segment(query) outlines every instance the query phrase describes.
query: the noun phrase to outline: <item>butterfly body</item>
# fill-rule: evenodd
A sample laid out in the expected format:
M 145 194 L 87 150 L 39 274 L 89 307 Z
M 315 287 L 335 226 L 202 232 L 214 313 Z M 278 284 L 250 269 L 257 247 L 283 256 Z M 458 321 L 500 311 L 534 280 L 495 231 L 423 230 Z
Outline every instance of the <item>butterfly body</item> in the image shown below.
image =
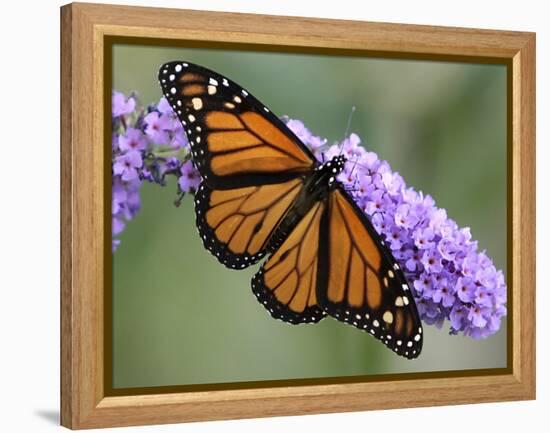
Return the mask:
M 295 228 L 299 221 L 303 219 L 315 204 L 320 201 L 324 202 L 328 196 L 330 189 L 335 188 L 337 184 L 336 177 L 342 171 L 347 160 L 344 156 L 337 155 L 331 160 L 323 164 L 319 164 L 316 168 L 303 178 L 303 187 L 288 212 L 275 231 L 269 244 L 265 250 L 270 253 L 276 251 L 291 232 Z
M 252 291 L 271 316 L 292 324 L 316 323 L 328 315 L 374 336 L 399 355 L 412 359 L 419 355 L 422 345 L 422 329 L 414 301 L 403 272 L 368 218 L 336 178 L 349 161 L 341 154 L 324 163 L 319 162 L 308 148 L 286 126 L 281 120 L 247 91 L 222 75 L 197 65 L 184 62 L 171 62 L 161 66 L 159 80 L 165 96 L 181 121 L 189 141 L 194 162 L 203 179 L 195 195 L 196 224 L 204 246 L 224 265 L 233 269 L 243 269 L 268 256 L 252 280 Z

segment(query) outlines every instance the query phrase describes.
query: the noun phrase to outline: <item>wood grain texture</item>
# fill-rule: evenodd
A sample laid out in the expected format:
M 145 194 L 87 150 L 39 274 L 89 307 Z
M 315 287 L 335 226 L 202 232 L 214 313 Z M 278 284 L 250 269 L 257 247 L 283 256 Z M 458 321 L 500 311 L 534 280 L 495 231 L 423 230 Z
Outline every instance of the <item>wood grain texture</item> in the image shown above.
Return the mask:
M 530 33 L 284 17 L 86 4 L 71 4 L 61 9 L 61 99 L 61 424 L 71 429 L 284 415 L 529 399 L 535 398 L 535 37 Z M 107 36 L 124 36 L 179 41 L 197 41 L 254 44 L 259 48 L 287 47 L 352 50 L 366 54 L 425 56 L 442 55 L 482 62 L 492 59 L 501 59 L 512 63 L 512 162 L 510 166 L 512 187 L 511 214 L 512 259 L 511 304 L 513 345 L 511 374 L 342 384 L 193 392 L 106 398 L 103 383 L 104 374 L 103 333 L 105 323 L 103 291 L 105 264 L 103 254 L 105 234 L 105 169 L 103 77 L 104 43 Z
M 536 186 L 535 177 L 536 173 L 535 122 L 535 39 L 534 35 L 513 58 L 513 138 L 512 142 L 513 152 L 512 162 L 513 166 L 513 189 L 512 216 L 514 249 L 513 262 L 513 328 L 514 336 L 513 373 L 529 395 L 535 399 L 535 378 L 535 338 L 536 324 L 535 291 L 536 287 L 535 276 L 536 213 L 535 204 Z
M 84 13 L 107 34 L 173 39 L 250 43 L 258 45 L 277 45 L 351 49 L 406 53 L 449 54 L 468 56 L 483 56 L 509 58 L 519 51 L 529 37 L 529 33 L 445 27 L 364 22 L 347 20 L 337 20 L 229 13 L 217 13 L 189 10 L 97 5 L 75 3 L 76 7 Z
M 60 177 L 61 215 L 60 239 L 61 251 L 60 263 L 61 283 L 61 303 L 60 307 L 61 315 L 61 387 L 61 400 L 60 405 L 61 423 L 68 427 L 72 427 L 72 421 L 74 390 L 72 362 L 73 357 L 72 342 L 73 338 L 72 315 L 72 179 L 72 130 L 71 125 L 72 77 L 72 10 L 64 7 L 61 11 L 61 78 L 60 89 L 62 102 L 61 107 L 60 125 L 61 131 L 61 159 L 60 163 L 61 171 Z

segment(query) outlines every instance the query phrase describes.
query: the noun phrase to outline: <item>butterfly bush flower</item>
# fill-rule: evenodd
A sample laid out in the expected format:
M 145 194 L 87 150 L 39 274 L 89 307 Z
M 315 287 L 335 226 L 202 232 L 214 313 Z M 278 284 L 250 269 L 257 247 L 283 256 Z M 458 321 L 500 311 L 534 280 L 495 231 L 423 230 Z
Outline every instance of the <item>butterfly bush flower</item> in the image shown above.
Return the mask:
M 123 116 L 131 113 L 134 111 L 136 102 L 132 96 L 126 98 L 124 94 L 114 91 L 112 97 L 112 116 L 115 117 Z
M 182 166 L 180 168 L 181 175 L 179 178 L 178 183 L 179 187 L 182 192 L 189 192 L 196 191 L 201 181 L 201 178 L 197 171 L 190 160 L 180 165 Z
M 441 327 L 448 320 L 451 334 L 461 334 L 477 339 L 485 338 L 500 330 L 501 319 L 506 315 L 506 286 L 503 273 L 497 269 L 485 252 L 479 250 L 468 228 L 460 228 L 446 213 L 444 209 L 437 208 L 432 198 L 407 186 L 403 178 L 373 152 L 369 152 L 362 146 L 360 136 L 352 134 L 341 142 L 328 145 L 327 140 L 313 134 L 302 121 L 285 117 L 281 119 L 312 151 L 319 161 L 324 162 L 339 154 L 344 154 L 349 160 L 338 178 L 350 192 L 358 205 L 370 219 L 374 227 L 385 241 L 407 278 L 422 321 Z M 162 186 L 166 185 L 166 176 L 173 176 L 177 180 L 178 204 L 186 193 L 194 193 L 202 179 L 192 162 L 187 138 L 180 122 L 166 99 L 162 98 L 158 103 L 144 107 L 133 93 L 128 97 L 114 90 L 112 97 L 112 247 L 114 252 L 120 244 L 118 237 L 140 210 L 140 189 L 145 181 Z
M 327 140 L 320 137 L 314 135 L 305 127 L 304 123 L 300 120 L 295 119 L 291 119 L 286 116 L 283 116 L 282 120 L 286 122 L 286 124 L 303 143 L 307 144 L 307 146 L 315 152 L 319 148 L 326 144 Z
M 506 286 L 503 273 L 497 269 L 485 252 L 478 250 L 477 242 L 472 239 L 469 228 L 460 228 L 453 219 L 448 218 L 445 210 L 437 208 L 432 198 L 407 186 L 400 174 L 392 171 L 388 162 L 379 159 L 374 152 L 368 152 L 360 143 L 360 138 L 354 133 L 341 142 L 327 147 L 326 141 L 314 135 L 298 120 L 283 118 L 287 125 L 314 153 L 319 161 L 326 161 L 339 154 L 344 154 L 348 159 L 345 169 L 338 178 L 350 192 L 358 205 L 370 219 L 403 270 L 414 295 L 419 313 L 423 322 L 441 327 L 448 320 L 451 334 L 461 333 L 476 339 L 486 338 L 499 330 L 502 317 L 506 315 Z
M 113 253 L 120 245 L 119 236 L 124 230 L 128 222 L 136 216 L 140 208 L 140 192 L 143 182 L 150 182 L 163 187 L 166 183 L 166 176 L 174 176 L 177 180 L 179 198 L 175 201 L 180 201 L 184 193 L 194 192 L 200 182 L 200 176 L 191 163 L 188 142 L 181 124 L 164 97 L 157 104 L 146 107 L 142 106 L 134 93 L 127 97 L 121 92 L 114 91 L 112 95 L 112 246 Z

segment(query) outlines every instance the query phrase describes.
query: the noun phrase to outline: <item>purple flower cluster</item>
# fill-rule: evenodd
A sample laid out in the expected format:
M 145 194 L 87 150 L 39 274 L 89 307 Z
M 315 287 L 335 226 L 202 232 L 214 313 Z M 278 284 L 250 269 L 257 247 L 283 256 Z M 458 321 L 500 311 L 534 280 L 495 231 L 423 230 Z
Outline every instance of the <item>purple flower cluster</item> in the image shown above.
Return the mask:
M 188 142 L 182 126 L 172 109 L 163 97 L 158 104 L 144 108 L 133 94 L 128 97 L 121 93 L 114 91 L 112 97 L 112 237 L 112 248 L 114 252 L 120 243 L 118 236 L 124 229 L 127 222 L 134 218 L 140 208 L 140 189 L 144 181 L 165 185 L 165 179 L 168 174 L 176 177 L 180 196 L 178 202 L 185 193 L 193 192 L 200 182 L 200 176 L 191 163 Z
M 375 228 L 385 240 L 404 272 L 416 300 L 416 304 L 423 321 L 441 327 L 446 320 L 450 320 L 450 334 L 462 333 L 475 339 L 484 338 L 498 331 L 502 317 L 506 315 L 506 286 L 502 271 L 497 270 L 485 252 L 480 252 L 468 228 L 460 228 L 453 220 L 448 218 L 445 210 L 436 207 L 433 199 L 406 186 L 402 177 L 391 169 L 388 163 L 379 159 L 375 153 L 366 151 L 357 135 L 352 134 L 341 142 L 329 146 L 326 139 L 313 135 L 300 120 L 283 117 L 283 121 L 313 152 L 320 161 L 326 161 L 340 153 L 347 155 L 348 161 L 339 179 L 351 193 L 359 206 L 370 218 Z M 201 179 L 190 158 L 188 142 L 182 126 L 166 99 L 162 98 L 157 105 L 142 107 L 134 94 L 128 97 L 118 92 L 113 92 L 112 103 L 113 136 L 112 145 L 112 218 L 113 252 L 121 242 L 117 237 L 140 209 L 140 188 L 145 180 L 163 186 L 167 175 L 174 175 L 177 179 L 179 202 L 185 193 L 195 193 Z
M 325 141 L 313 135 L 299 120 L 285 119 L 287 125 L 305 144 L 309 146 L 320 161 L 326 161 L 341 153 L 349 159 L 339 179 L 352 194 L 356 202 L 370 218 L 375 228 L 384 239 L 404 272 L 414 295 L 421 318 L 426 324 L 434 324 L 440 328 L 446 320 L 450 320 L 450 334 L 462 333 L 476 339 L 488 337 L 499 330 L 502 317 L 506 315 L 506 285 L 502 271 L 497 270 L 485 252 L 478 251 L 477 241 L 472 240 L 469 228 L 459 228 L 455 221 L 447 217 L 446 211 L 436 207 L 433 199 L 406 186 L 402 177 L 391 169 L 387 162 L 379 159 L 375 153 L 366 151 L 360 144 L 360 138 L 354 133 L 341 142 L 327 147 Z

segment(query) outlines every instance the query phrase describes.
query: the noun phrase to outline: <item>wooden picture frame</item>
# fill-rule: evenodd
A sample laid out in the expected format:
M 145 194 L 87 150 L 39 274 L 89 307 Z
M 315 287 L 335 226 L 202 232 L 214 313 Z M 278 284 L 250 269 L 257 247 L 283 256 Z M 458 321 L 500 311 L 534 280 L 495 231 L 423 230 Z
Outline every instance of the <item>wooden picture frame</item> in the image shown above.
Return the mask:
M 61 411 L 61 424 L 72 429 L 349 411 L 531 399 L 535 399 L 535 34 L 531 33 L 255 15 L 75 3 L 61 8 Z M 103 288 L 105 272 L 109 265 L 105 253 L 105 237 L 110 244 L 109 205 L 104 198 L 111 190 L 103 174 L 110 169 L 104 139 L 110 141 L 110 132 L 105 130 L 105 109 L 110 106 L 110 93 L 105 92 L 105 55 L 110 38 L 130 38 L 163 41 L 170 40 L 253 45 L 261 50 L 279 46 L 291 50 L 315 49 L 329 53 L 345 49 L 356 54 L 427 59 L 453 59 L 459 61 L 500 63 L 508 66 L 509 112 L 508 139 L 509 219 L 509 349 L 508 368 L 496 373 L 411 376 L 396 381 L 383 376 L 374 381 L 233 389 L 217 389 L 138 395 L 108 395 L 105 377 L 105 327 L 109 320 Z

